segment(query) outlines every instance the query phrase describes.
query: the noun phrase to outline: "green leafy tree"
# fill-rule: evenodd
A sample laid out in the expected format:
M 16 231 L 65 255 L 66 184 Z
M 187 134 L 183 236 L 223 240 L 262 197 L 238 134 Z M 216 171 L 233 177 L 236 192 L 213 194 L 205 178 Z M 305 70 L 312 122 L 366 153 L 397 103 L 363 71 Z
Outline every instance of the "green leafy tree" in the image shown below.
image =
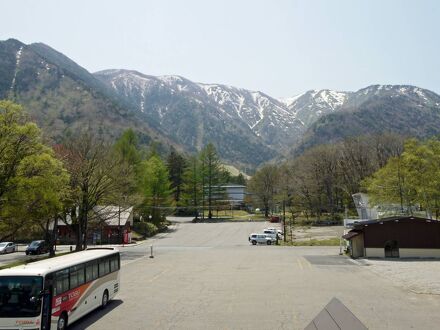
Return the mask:
M 420 205 L 426 212 L 426 217 L 432 217 L 432 213 L 435 212 L 437 218 L 439 214 L 440 206 L 440 142 L 436 139 L 432 139 L 422 142 L 414 139 L 410 139 L 405 143 L 403 152 L 400 156 L 390 158 L 384 167 L 380 169 L 364 182 L 365 187 L 371 196 L 373 203 L 381 204 L 386 203 L 401 204 L 401 212 L 411 212 L 415 204 Z
M 12 236 L 20 230 L 26 231 L 36 226 L 46 233 L 46 239 L 52 236 L 50 225 L 63 208 L 63 203 L 69 194 L 67 182 L 70 178 L 60 162 L 54 158 L 52 150 L 41 142 L 41 133 L 39 129 L 34 123 L 30 122 L 20 106 L 8 101 L 0 101 L 0 234 L 2 240 Z
M 172 196 L 173 192 L 171 188 L 171 183 L 169 180 L 169 174 L 164 162 L 156 155 L 154 155 L 150 158 L 142 163 L 142 172 L 143 170 L 141 185 L 142 183 L 142 192 L 144 201 L 143 204 L 143 214 L 145 218 L 151 215 L 151 221 L 157 225 L 161 222 L 167 208 L 173 207 Z
M 403 154 L 406 169 L 409 173 L 408 177 L 408 181 L 416 190 L 418 203 L 426 209 L 426 216 L 432 218 L 432 213 L 435 212 L 437 218 L 439 213 L 440 189 L 440 142 L 436 139 L 432 139 L 422 142 L 410 138 L 405 144 L 405 148 Z
M 25 228 L 36 227 L 40 231 L 45 233 L 44 237 L 50 246 L 50 254 L 54 255 L 53 247 L 56 237 L 55 232 L 56 228 L 55 224 L 60 214 L 64 209 L 64 205 L 69 202 L 70 195 L 69 182 L 69 176 L 67 172 L 60 161 L 55 158 L 51 150 L 47 150 L 47 152 L 30 156 L 23 160 L 17 170 L 17 174 L 14 180 L 15 189 L 13 193 L 8 196 L 9 204 L 6 209 L 10 216 L 15 216 L 26 220 L 26 224 Z
M 272 164 L 268 164 L 259 169 L 251 179 L 248 184 L 249 190 L 253 195 L 256 202 L 261 204 L 264 207 L 265 217 L 268 217 L 270 212 L 274 205 L 274 200 L 276 193 L 276 189 L 279 176 L 279 172 L 277 166 Z
M 416 190 L 408 179 L 410 174 L 402 156 L 390 158 L 384 167 L 381 168 L 370 177 L 364 180 L 362 184 L 367 191 L 370 197 L 370 202 L 372 205 L 393 203 L 400 205 L 401 213 L 411 213 L 416 202 Z

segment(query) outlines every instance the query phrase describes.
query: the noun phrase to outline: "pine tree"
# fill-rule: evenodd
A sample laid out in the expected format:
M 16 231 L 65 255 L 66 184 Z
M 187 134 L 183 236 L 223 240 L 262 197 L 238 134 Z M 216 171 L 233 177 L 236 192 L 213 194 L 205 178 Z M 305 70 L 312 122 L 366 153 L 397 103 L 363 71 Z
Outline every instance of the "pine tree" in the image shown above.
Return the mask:
M 184 180 L 184 173 L 187 167 L 186 159 L 180 154 L 173 148 L 172 148 L 167 158 L 166 164 L 169 174 L 169 179 L 171 183 L 171 187 L 173 190 L 173 194 L 174 200 L 177 206 L 181 206 L 181 197 L 183 188 Z
M 214 201 L 218 194 L 218 188 L 221 183 L 223 167 L 221 163 L 216 150 L 213 144 L 209 143 L 200 153 L 201 168 L 201 172 L 203 189 L 203 202 L 206 200 L 208 204 L 208 218 L 211 219 L 213 206 Z
M 155 155 L 142 163 L 142 168 L 143 172 L 142 179 L 142 189 L 144 200 L 143 204 L 144 208 L 144 215 L 146 216 L 151 215 L 151 221 L 156 225 L 160 223 L 165 213 L 166 208 L 173 206 L 171 184 L 169 180 L 169 174 L 164 162 L 157 156 Z
M 181 205 L 186 206 L 188 210 L 195 218 L 197 221 L 199 212 L 198 211 L 200 202 L 202 198 L 202 190 L 203 192 L 201 181 L 201 165 L 200 160 L 194 156 L 189 158 L 188 162 L 184 175 L 184 181 L 182 194 L 181 199 Z

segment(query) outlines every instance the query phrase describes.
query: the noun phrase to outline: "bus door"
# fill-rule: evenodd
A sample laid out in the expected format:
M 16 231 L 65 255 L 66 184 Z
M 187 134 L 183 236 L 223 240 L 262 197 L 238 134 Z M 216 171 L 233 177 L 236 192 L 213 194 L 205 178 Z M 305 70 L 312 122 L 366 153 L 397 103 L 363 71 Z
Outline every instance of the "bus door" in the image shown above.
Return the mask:
M 53 281 L 53 276 L 52 274 L 48 274 L 45 279 L 45 282 L 44 289 L 42 292 L 42 310 L 41 329 L 44 330 L 50 330 L 51 325 L 52 303 Z

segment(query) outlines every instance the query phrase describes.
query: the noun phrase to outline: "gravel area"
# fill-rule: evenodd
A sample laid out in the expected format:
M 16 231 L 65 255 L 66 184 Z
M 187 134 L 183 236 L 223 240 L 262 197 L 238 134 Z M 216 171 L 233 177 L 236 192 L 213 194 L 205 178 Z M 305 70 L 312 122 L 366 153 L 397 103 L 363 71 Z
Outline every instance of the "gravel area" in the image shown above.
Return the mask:
M 428 259 L 422 260 L 418 259 L 404 260 L 394 260 L 364 259 L 361 263 L 368 266 L 368 269 L 377 274 L 393 282 L 393 284 L 415 293 L 424 294 L 431 294 L 440 295 L 440 283 L 439 279 L 440 269 L 440 259 Z
M 294 237 L 296 241 L 307 241 L 311 239 L 322 240 L 330 239 L 335 237 L 339 238 L 342 235 L 344 228 L 343 226 L 324 226 L 320 227 L 296 227 L 293 232 Z

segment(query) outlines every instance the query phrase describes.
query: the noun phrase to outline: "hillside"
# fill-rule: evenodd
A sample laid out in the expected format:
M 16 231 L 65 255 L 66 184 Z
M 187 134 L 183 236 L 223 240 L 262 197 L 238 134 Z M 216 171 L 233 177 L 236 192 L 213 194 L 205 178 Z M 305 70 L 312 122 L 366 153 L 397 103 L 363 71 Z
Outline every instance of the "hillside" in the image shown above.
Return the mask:
M 424 138 L 440 134 L 440 96 L 428 90 L 412 86 L 402 85 L 373 85 L 352 93 L 344 105 L 336 112 L 331 113 L 318 119 L 310 126 L 296 149 L 297 154 L 309 148 L 319 144 L 336 142 L 348 137 L 361 135 L 378 134 L 386 132 L 399 134 L 404 136 Z
M 195 83 L 180 76 L 166 76 L 156 77 L 142 74 L 136 71 L 118 70 L 108 70 L 94 74 L 116 92 L 121 98 L 130 103 L 150 122 L 154 123 L 164 134 L 177 141 L 191 147 L 193 151 L 200 150 L 207 142 L 214 142 L 221 156 L 234 162 L 258 164 L 269 160 L 278 154 L 277 148 L 285 148 L 286 141 L 293 141 L 292 135 L 302 129 L 302 125 L 283 106 L 280 102 L 262 93 L 223 85 Z
M 30 115 L 44 131 L 46 136 L 55 142 L 61 139 L 65 135 L 80 129 L 86 128 L 102 133 L 112 139 L 117 138 L 124 129 L 131 127 L 138 133 L 142 142 L 148 144 L 153 140 L 158 142 L 162 149 L 166 147 L 170 142 L 150 127 L 148 123 L 139 119 L 136 112 L 129 108 L 100 81 L 87 71 L 62 54 L 43 44 L 36 44 L 26 45 L 14 39 L 10 39 L 0 43 L 0 99 L 8 98 L 23 105 Z

